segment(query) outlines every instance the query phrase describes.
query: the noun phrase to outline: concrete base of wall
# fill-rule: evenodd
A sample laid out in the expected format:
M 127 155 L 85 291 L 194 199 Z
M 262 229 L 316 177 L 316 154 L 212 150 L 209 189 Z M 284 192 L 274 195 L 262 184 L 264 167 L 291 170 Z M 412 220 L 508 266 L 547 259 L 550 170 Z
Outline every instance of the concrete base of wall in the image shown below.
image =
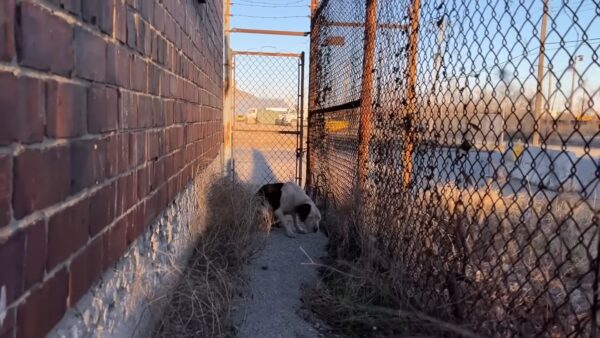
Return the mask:
M 128 249 L 123 257 L 101 277 L 75 307 L 71 308 L 59 323 L 48 335 L 54 337 L 148 337 L 161 314 L 164 304 L 168 301 L 170 292 L 177 284 L 199 236 L 203 230 L 205 213 L 202 209 L 207 188 L 222 172 L 220 156 L 215 160 L 195 182 L 188 185 L 167 208 Z

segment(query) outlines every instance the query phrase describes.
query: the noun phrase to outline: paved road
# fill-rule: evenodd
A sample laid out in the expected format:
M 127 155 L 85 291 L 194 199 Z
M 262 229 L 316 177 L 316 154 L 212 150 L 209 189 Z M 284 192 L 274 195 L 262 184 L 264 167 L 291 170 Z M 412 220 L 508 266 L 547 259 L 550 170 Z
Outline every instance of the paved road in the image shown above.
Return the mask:
M 321 233 L 316 233 L 301 235 L 295 238 L 287 238 L 282 229 L 278 228 L 272 231 L 264 249 L 247 269 L 250 276 L 249 288 L 234 315 L 234 320 L 238 329 L 237 336 L 241 338 L 306 338 L 321 337 L 320 333 L 297 313 L 301 306 L 301 285 L 306 284 L 314 284 L 318 278 L 318 273 L 315 266 L 303 264 L 310 261 L 300 248 L 304 249 L 314 261 L 325 254 L 326 237 Z

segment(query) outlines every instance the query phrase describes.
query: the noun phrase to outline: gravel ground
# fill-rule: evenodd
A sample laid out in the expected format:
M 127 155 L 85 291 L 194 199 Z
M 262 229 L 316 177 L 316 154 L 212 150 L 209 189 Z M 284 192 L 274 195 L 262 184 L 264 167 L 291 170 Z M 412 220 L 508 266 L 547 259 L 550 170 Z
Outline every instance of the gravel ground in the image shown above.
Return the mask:
M 300 248 L 302 247 L 311 258 L 316 261 L 320 257 L 324 255 L 327 239 L 321 232 L 303 235 L 299 234 L 296 238 L 289 238 L 285 236 L 283 229 L 277 228 L 272 231 L 264 249 L 247 268 L 250 279 L 249 288 L 238 305 L 234 318 L 237 329 L 237 336 L 241 338 L 273 338 L 277 337 L 294 338 L 310 338 L 323 336 L 317 329 L 316 325 L 305 321 L 302 314 L 301 289 L 302 285 L 315 283 L 318 278 L 317 268 L 313 265 L 302 264 L 310 261 Z

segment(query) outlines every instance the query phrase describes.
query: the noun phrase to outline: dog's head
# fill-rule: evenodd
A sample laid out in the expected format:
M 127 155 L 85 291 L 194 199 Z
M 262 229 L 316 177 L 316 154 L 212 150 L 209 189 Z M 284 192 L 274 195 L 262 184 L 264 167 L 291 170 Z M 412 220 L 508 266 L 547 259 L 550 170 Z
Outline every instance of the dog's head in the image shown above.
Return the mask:
M 321 219 L 321 215 L 317 207 L 312 203 L 306 203 L 297 207 L 296 211 L 300 219 L 304 224 L 308 231 L 317 232 L 319 229 L 319 224 Z

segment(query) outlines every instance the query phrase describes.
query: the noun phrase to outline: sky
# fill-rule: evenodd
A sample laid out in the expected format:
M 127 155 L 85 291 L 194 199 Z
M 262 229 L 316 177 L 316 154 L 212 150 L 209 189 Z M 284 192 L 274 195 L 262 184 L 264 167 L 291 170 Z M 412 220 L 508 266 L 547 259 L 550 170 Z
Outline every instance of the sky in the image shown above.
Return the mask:
M 236 85 L 238 89 L 252 94 L 261 98 L 271 98 L 280 99 L 288 103 L 288 107 L 296 109 L 298 105 L 298 88 L 299 84 L 298 60 L 289 58 L 258 57 L 250 56 L 237 56 L 235 62 L 235 73 Z M 242 28 L 306 32 L 310 31 L 310 0 L 231 0 L 231 28 Z M 309 64 L 309 37 L 286 36 L 231 33 L 231 48 L 235 51 L 298 53 L 305 52 L 305 112 L 307 109 L 308 76 Z M 236 114 L 243 114 L 256 107 L 245 107 L 252 101 L 242 101 L 247 104 L 236 104 Z
M 531 91 L 535 89 L 539 46 L 539 35 L 544 0 L 516 0 L 498 1 L 458 0 L 450 1 L 432 0 L 422 2 L 421 30 L 419 60 L 419 74 L 426 76 L 432 73 L 435 47 L 440 34 L 434 23 L 441 14 L 447 17 L 443 46 L 446 76 L 469 86 L 495 86 L 500 80 Z M 582 60 L 577 63 L 578 74 L 575 81 L 581 82 L 590 96 L 596 95 L 596 101 L 600 101 L 598 91 L 600 87 L 600 66 L 598 62 L 598 48 L 600 44 L 600 5 L 596 5 L 593 0 L 548 0 L 549 5 L 544 84 L 544 92 L 547 92 L 548 80 L 552 77 L 552 101 L 555 110 L 563 109 L 571 90 L 572 72 L 569 64 L 573 56 L 582 55 Z M 310 0 L 231 0 L 231 27 L 299 31 L 309 31 Z M 307 56 L 306 75 L 308 71 L 309 37 L 275 36 L 231 33 L 231 47 L 237 51 L 305 52 Z M 406 44 L 406 38 L 396 31 L 380 31 L 378 33 L 378 58 L 391 69 L 403 63 L 391 59 L 396 47 Z M 361 29 L 357 29 L 354 36 L 347 35 L 346 45 L 337 54 L 347 58 L 341 61 L 346 64 L 339 72 L 356 72 L 352 69 L 362 61 Z M 409 0 L 379 0 L 379 23 L 401 23 L 405 15 Z M 261 85 L 266 96 L 281 90 L 271 76 L 264 75 L 267 70 L 246 69 L 257 75 L 245 76 L 253 82 L 250 87 Z M 338 6 L 330 8 L 330 14 L 342 13 L 352 6 L 364 7 L 364 0 L 330 1 Z M 583 97 L 583 91 L 577 83 L 575 97 Z M 330 35 L 336 35 L 335 29 L 330 29 Z M 362 17 L 354 15 L 354 20 L 359 21 Z M 358 82 L 360 78 L 356 77 L 351 81 Z M 339 80 L 338 87 L 345 85 Z

